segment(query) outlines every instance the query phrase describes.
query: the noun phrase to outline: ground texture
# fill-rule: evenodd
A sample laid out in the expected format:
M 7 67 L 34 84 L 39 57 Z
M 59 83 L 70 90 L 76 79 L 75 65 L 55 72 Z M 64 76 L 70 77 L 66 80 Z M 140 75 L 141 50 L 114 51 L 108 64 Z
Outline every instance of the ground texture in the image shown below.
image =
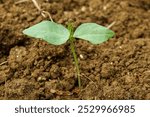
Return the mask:
M 0 99 L 98 99 L 150 99 L 150 15 L 150 0 L 39 0 L 40 7 L 46 11 L 50 12 L 55 22 L 61 23 L 65 25 L 69 22 L 73 22 L 74 27 L 76 27 L 82 23 L 87 22 L 94 22 L 102 25 L 107 26 L 114 22 L 116 23 L 110 28 L 117 33 L 115 37 L 100 45 L 93 45 L 86 41 L 77 40 L 75 44 L 80 65 L 82 86 L 79 91 L 72 55 L 68 43 L 60 46 L 53 46 L 44 41 L 27 37 L 22 34 L 22 30 L 43 20 L 43 18 L 35 7 L 30 1 L 18 4 L 15 4 L 16 0 L 1 0 L 4 2 L 0 2 Z

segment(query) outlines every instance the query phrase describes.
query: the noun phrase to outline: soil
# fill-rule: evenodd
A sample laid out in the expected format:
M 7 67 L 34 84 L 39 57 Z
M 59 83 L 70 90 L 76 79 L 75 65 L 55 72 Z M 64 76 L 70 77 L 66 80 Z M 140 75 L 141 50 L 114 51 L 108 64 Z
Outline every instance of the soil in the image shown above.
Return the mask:
M 150 0 L 74 0 L 42 0 L 38 1 L 43 10 L 50 12 L 55 22 L 65 25 L 69 22 L 72 22 L 75 27 L 85 22 L 94 22 L 104 26 L 107 26 L 114 22 L 116 23 L 110 28 L 116 33 L 115 37 L 102 44 L 97 45 L 93 45 L 86 41 L 77 40 L 75 44 L 80 65 L 82 86 L 79 90 L 72 54 L 69 49 L 69 44 L 65 44 L 58 46 L 51 45 L 44 41 L 38 39 L 30 38 L 22 34 L 22 30 L 39 22 L 45 19 L 40 14 L 31 1 L 16 4 L 16 0 L 1 0 L 0 5 L 0 99 L 31 99 L 35 100 L 40 99 L 48 99 L 52 100 L 61 99 L 90 99 L 94 100 L 117 99 L 150 99 L 150 22 Z

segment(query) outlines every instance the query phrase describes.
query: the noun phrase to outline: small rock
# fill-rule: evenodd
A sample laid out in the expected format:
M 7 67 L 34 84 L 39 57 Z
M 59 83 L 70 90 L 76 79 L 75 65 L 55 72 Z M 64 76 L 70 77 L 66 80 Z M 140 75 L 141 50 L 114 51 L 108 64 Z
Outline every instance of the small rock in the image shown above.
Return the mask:
M 37 78 L 38 83 L 39 82 L 46 81 L 46 78 L 41 76 Z
M 81 9 L 82 12 L 85 12 L 86 11 L 86 7 L 84 5 Z

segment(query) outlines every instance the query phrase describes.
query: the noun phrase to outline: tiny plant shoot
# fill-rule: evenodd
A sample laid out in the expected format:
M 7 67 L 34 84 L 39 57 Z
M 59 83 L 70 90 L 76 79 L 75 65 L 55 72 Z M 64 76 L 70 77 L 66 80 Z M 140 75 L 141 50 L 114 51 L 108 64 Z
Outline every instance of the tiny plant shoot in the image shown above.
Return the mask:
M 51 21 L 43 21 L 29 28 L 24 30 L 23 33 L 27 35 L 35 38 L 39 38 L 44 40 L 51 44 L 56 45 L 60 45 L 66 43 L 68 39 L 68 42 L 70 42 L 70 48 L 73 54 L 76 70 L 78 79 L 78 83 L 79 87 L 81 87 L 80 72 L 77 56 L 75 50 L 74 44 L 75 38 L 77 38 L 85 40 L 90 42 L 93 44 L 99 44 L 103 42 L 104 42 L 110 38 L 114 36 L 115 33 L 109 29 L 100 25 L 99 25 L 95 23 L 84 23 L 79 26 L 74 32 L 74 30 L 71 24 L 68 25 L 68 28 L 66 28 L 62 25 Z

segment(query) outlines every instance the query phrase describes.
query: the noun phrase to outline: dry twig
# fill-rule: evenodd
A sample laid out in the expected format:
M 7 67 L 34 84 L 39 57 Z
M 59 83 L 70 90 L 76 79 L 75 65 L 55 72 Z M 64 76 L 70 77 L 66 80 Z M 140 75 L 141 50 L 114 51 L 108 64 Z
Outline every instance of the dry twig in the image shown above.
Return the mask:
M 109 25 L 107 27 L 109 30 L 116 22 L 115 21 L 113 22 Z
M 38 4 L 36 0 L 32 0 L 32 1 L 35 6 L 39 11 L 44 18 L 46 18 L 46 16 L 47 14 L 49 18 L 53 23 L 53 20 L 49 12 L 42 10 Z
M 0 66 L 6 63 L 7 63 L 7 61 L 3 61 L 5 62 L 0 63 Z
M 18 4 L 29 1 L 30 0 L 20 0 L 16 2 L 14 3 L 17 4 Z
M 45 18 L 48 16 L 51 22 L 52 21 L 53 23 L 53 20 L 49 12 L 42 10 L 40 6 L 38 4 L 36 0 L 31 0 L 36 8 L 37 8 L 41 15 Z M 14 3 L 17 4 L 18 4 L 29 1 L 30 0 L 20 0 L 16 2 Z

